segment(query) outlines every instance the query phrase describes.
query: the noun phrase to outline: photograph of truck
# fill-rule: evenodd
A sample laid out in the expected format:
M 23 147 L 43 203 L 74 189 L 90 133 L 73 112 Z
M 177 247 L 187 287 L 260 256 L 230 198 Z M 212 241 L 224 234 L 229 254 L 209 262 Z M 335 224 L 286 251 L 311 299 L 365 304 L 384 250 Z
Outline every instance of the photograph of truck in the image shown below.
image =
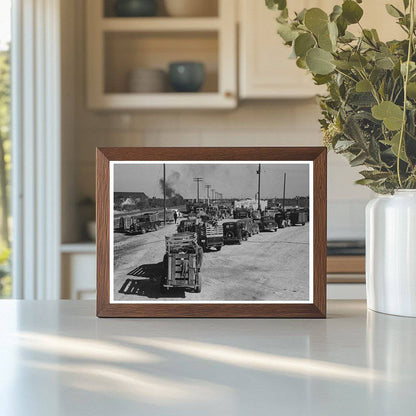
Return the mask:
M 113 180 L 110 184 L 113 196 L 110 209 L 113 225 L 110 238 L 113 255 L 111 270 L 111 302 L 212 302 L 309 302 L 311 298 L 311 254 L 312 228 L 309 223 L 312 193 L 309 162 L 248 162 L 240 163 L 218 162 L 190 163 L 168 162 L 113 162 Z

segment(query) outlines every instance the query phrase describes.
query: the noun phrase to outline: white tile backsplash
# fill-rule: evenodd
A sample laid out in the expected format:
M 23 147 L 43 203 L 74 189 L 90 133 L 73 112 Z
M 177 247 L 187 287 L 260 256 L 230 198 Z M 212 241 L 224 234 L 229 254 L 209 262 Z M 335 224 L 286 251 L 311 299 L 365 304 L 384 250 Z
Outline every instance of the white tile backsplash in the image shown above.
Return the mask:
M 282 146 L 319 146 L 323 142 L 318 122 L 319 108 L 314 100 L 288 100 L 286 101 L 258 101 L 241 103 L 240 107 L 232 111 L 179 111 L 97 112 L 89 111 L 83 106 L 77 108 L 77 116 L 75 120 L 76 150 L 74 170 L 78 195 L 78 200 L 86 196 L 95 197 L 95 146 Z M 373 195 L 367 188 L 355 185 L 354 181 L 359 178 L 358 169 L 351 169 L 344 158 L 330 153 L 328 160 L 328 238 L 362 238 L 364 234 L 364 206 Z

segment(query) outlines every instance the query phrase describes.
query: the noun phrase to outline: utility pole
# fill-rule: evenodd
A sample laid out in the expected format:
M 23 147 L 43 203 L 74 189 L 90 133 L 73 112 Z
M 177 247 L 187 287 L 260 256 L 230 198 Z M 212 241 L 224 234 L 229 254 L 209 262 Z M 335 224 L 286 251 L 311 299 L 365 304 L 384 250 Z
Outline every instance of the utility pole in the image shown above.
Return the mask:
M 197 177 L 192 179 L 194 180 L 192 181 L 196 182 L 197 188 L 197 202 L 199 202 L 199 186 L 200 182 L 204 179 L 203 178 Z
M 164 225 L 166 228 L 166 164 L 163 164 L 163 190 L 164 208 Z
M 207 204 L 209 205 L 210 200 L 210 196 L 209 194 L 211 186 L 212 185 L 207 184 L 208 185 L 205 185 L 206 190 L 207 188 Z
M 258 211 L 262 212 L 261 211 L 261 201 L 260 193 L 261 185 L 261 164 L 259 164 L 257 172 L 258 176 L 258 190 L 257 194 L 258 198 Z
M 284 213 L 285 207 L 285 199 L 286 183 L 286 171 L 284 174 L 283 194 L 283 202 L 282 207 Z

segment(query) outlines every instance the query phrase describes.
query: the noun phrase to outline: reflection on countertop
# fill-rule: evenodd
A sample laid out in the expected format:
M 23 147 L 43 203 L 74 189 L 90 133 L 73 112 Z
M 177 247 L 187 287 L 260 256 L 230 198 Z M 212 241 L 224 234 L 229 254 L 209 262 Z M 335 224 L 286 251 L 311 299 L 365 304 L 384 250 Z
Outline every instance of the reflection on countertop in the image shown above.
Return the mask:
M 365 240 L 328 240 L 327 245 L 327 256 L 365 256 Z
M 329 301 L 327 320 L 288 319 L 96 319 L 95 303 L 86 301 L 1 301 L 0 342 L 0 392 L 6 393 L 0 402 L 0 414 L 11 416 L 30 414 L 35 416 L 93 414 L 108 415 L 121 414 L 125 416 L 141 414 L 174 415 L 209 415 L 216 414 L 233 415 L 271 414 L 277 412 L 283 415 L 389 415 L 413 416 L 416 403 L 414 388 L 416 381 L 416 320 L 368 312 L 364 301 Z

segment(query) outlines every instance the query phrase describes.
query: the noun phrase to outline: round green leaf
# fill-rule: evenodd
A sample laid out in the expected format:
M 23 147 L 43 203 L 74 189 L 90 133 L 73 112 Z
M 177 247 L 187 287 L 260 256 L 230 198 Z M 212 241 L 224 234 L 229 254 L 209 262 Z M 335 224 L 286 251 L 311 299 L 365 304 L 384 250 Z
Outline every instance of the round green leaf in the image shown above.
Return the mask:
M 322 49 L 318 48 L 313 48 L 308 51 L 306 55 L 306 62 L 309 69 L 313 74 L 326 75 L 330 73 L 335 69 L 335 65 L 333 63 L 333 58 L 332 54 Z
M 356 84 L 356 91 L 359 92 L 371 92 L 371 90 L 372 90 L 370 81 L 369 81 L 365 79 L 360 81 Z
M 331 52 L 333 51 L 333 48 L 334 46 L 332 42 L 328 32 L 327 32 L 319 34 L 318 37 L 318 44 L 320 48 L 326 51 Z
M 408 83 L 407 88 L 407 97 L 411 99 L 416 100 L 416 82 L 410 82 L 412 83 Z
M 336 5 L 333 7 L 333 11 L 330 15 L 330 20 L 331 22 L 335 22 L 342 13 L 342 7 L 338 5 Z
M 274 10 L 283 10 L 285 9 L 287 4 L 286 0 L 266 0 L 266 5 L 269 9 Z
M 299 57 L 296 61 L 297 68 L 298 67 L 302 69 L 307 69 L 306 61 L 304 57 Z
M 329 20 L 327 15 L 322 9 L 316 8 L 312 8 L 307 10 L 305 14 L 304 24 L 310 31 L 316 35 L 323 33 L 327 30 L 327 25 Z
M 384 101 L 379 104 L 372 107 L 372 113 L 373 117 L 384 122 L 385 126 L 390 130 L 395 131 L 401 129 L 402 124 L 403 112 L 400 106 L 397 105 L 390 101 Z
M 351 0 L 347 0 L 342 4 L 343 13 L 342 15 L 349 24 L 353 24 L 359 22 L 363 15 L 363 10 L 355 1 Z
M 326 30 L 318 35 L 318 43 L 320 48 L 325 50 L 329 52 L 331 52 L 335 51 L 337 42 L 338 30 L 336 23 L 330 21 L 327 25 Z
M 395 65 L 395 63 L 392 58 L 393 57 L 383 57 L 379 59 L 376 59 L 375 63 L 376 67 L 386 70 L 393 70 Z
M 278 24 L 278 28 L 277 31 L 278 33 L 286 43 L 290 42 L 296 39 L 299 35 L 298 31 L 292 29 L 292 27 L 288 24 Z
M 303 33 L 297 37 L 294 43 L 294 49 L 297 57 L 305 57 L 307 52 L 316 45 L 313 36 L 309 33 Z

